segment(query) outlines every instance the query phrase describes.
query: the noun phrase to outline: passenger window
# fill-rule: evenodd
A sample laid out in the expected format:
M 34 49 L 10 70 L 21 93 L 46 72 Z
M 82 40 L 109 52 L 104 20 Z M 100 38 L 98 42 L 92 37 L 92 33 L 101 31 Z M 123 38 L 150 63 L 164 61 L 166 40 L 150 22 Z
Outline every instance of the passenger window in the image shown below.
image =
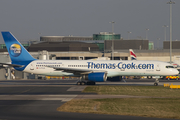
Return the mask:
M 175 68 L 172 66 L 166 66 L 166 68 Z

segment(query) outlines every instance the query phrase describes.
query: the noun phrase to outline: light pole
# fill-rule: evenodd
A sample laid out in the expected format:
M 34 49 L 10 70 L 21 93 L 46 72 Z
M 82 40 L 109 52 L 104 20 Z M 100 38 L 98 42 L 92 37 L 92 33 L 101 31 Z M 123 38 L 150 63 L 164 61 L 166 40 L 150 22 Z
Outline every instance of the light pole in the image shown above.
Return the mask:
M 158 41 L 157 48 L 158 50 L 159 48 L 159 42 L 160 38 L 157 38 L 157 43 Z
M 147 31 L 148 33 L 149 29 L 145 29 L 146 31 L 146 40 L 148 40 L 148 36 Z
M 166 28 L 169 26 L 166 25 L 161 26 L 164 27 L 164 39 L 166 42 Z
M 129 34 L 133 32 L 128 31 L 127 34 L 128 32 L 128 41 L 129 39 Z
M 42 38 L 41 37 L 41 33 L 38 33 L 39 38 L 38 39 Z
M 112 60 L 114 60 L 114 54 L 113 56 L 114 50 L 114 37 L 113 39 L 114 31 L 114 23 L 116 22 L 113 21 L 109 23 L 113 24 L 112 25 Z
M 170 5 L 170 65 L 172 62 L 172 58 L 171 60 L 172 54 L 172 4 L 175 4 L 175 2 L 173 2 L 170 0 L 171 1 L 166 3 Z

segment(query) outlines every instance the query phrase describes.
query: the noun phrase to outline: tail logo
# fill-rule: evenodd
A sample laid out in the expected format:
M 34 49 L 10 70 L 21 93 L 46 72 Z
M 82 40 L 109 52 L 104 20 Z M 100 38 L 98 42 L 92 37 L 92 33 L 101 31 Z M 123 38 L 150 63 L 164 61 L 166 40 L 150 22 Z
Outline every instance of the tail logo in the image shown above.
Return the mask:
M 10 53 L 12 56 L 17 57 L 20 55 L 22 50 L 20 45 L 18 44 L 12 44 L 10 48 Z

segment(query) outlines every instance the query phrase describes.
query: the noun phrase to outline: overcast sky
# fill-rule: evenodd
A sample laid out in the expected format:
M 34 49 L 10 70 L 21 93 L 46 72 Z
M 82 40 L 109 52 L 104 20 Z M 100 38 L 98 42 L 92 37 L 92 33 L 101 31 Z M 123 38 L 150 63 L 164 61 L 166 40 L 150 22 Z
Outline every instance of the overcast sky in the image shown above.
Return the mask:
M 129 36 L 130 39 L 139 39 L 140 37 L 144 39 L 146 38 L 146 29 L 150 29 L 147 31 L 149 40 L 154 42 L 156 49 L 157 45 L 157 39 L 160 38 L 159 47 L 163 48 L 162 47 L 163 42 L 164 38 L 164 30 L 163 25 L 169 25 L 169 17 L 170 5 L 168 4 L 169 0 L 0 0 L 0 31 L 9 31 L 13 33 L 19 41 L 25 41 L 34 39 L 39 40 L 41 36 L 66 36 L 70 35 L 77 36 L 91 36 L 94 34 L 101 32 L 112 32 L 112 25 L 108 22 L 115 21 L 114 28 L 114 32 L 121 35 L 124 39 L 128 39 L 128 31 L 133 32 Z M 176 3 L 172 6 L 173 18 L 173 40 L 180 40 L 180 0 L 171 0 Z M 167 40 L 169 40 L 169 26 L 167 29 Z M 4 43 L 2 37 L 0 37 L 0 43 Z

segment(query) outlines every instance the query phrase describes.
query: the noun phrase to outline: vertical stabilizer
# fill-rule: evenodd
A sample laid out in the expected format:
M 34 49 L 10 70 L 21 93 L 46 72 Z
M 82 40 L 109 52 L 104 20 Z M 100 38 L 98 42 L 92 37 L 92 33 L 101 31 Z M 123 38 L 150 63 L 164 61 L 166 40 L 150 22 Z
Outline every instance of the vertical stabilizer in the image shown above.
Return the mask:
M 9 32 L 1 32 L 5 43 L 9 54 L 12 62 L 12 64 L 24 65 L 25 66 L 31 62 L 31 61 L 35 60 L 29 53 L 16 38 Z
M 130 55 L 131 60 L 137 60 L 136 56 L 133 50 L 131 49 L 129 49 Z

